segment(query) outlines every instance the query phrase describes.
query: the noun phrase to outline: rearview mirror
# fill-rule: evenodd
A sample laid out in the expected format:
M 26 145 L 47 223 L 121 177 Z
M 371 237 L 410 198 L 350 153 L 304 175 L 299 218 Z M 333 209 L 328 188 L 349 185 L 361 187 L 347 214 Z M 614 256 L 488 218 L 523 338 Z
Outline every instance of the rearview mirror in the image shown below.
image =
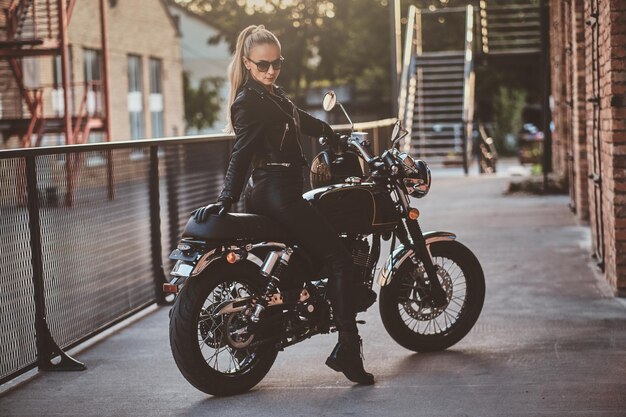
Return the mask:
M 392 142 L 394 142 L 398 136 L 401 127 L 400 126 L 400 120 L 397 120 L 394 125 L 391 135 Z
M 399 142 L 402 139 L 409 133 L 407 130 L 402 128 L 400 119 L 399 121 L 398 119 L 394 125 L 391 136 L 392 142 L 392 147 L 395 147 Z
M 330 91 L 325 94 L 325 95 L 323 99 L 323 108 L 326 112 L 330 111 L 335 107 L 337 103 L 337 99 L 336 95 L 334 91 Z

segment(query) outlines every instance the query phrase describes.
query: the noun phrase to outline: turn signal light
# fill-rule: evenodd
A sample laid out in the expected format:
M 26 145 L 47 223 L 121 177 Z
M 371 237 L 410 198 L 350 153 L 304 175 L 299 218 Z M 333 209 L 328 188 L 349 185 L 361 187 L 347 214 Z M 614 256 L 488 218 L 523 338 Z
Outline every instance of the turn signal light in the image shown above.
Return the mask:
M 419 210 L 415 208 L 413 208 L 409 210 L 408 215 L 409 219 L 412 220 L 416 220 L 419 218 L 420 214 Z
M 164 283 L 163 286 L 163 292 L 169 294 L 177 294 L 178 292 L 178 286 L 175 284 L 168 283 Z
M 226 259 L 228 263 L 233 264 L 237 262 L 241 257 L 241 256 L 234 252 L 231 252 L 226 255 Z

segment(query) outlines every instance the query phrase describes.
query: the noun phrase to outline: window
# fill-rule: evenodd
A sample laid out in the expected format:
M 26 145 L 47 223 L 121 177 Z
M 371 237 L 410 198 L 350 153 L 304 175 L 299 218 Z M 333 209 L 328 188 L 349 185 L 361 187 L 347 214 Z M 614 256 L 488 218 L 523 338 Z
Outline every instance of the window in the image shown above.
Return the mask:
M 130 116 L 131 139 L 140 139 L 144 137 L 143 103 L 142 88 L 142 72 L 141 57 L 134 55 L 128 55 L 128 80 L 129 84 L 128 95 L 128 108 Z
M 99 50 L 91 49 L 83 49 L 84 61 L 84 82 L 83 91 L 79 90 L 81 94 L 86 94 L 86 111 L 91 116 L 103 114 L 102 85 L 102 57 Z M 89 142 L 102 142 L 104 139 L 104 134 L 92 132 L 89 136 Z
M 58 117 L 63 116 L 64 112 L 63 84 L 62 75 L 62 64 L 61 55 L 55 55 L 53 62 L 53 85 L 51 101 L 53 113 Z M 72 47 L 68 47 L 68 80 L 71 86 L 74 80 L 73 67 L 72 63 L 73 59 Z M 72 111 L 75 99 L 74 94 L 74 89 L 70 87 L 69 104 L 70 111 Z
M 149 102 L 151 121 L 151 131 L 152 137 L 164 137 L 164 118 L 163 113 L 164 107 L 164 103 L 162 91 L 162 62 L 160 59 L 152 58 L 150 60 L 150 98 Z

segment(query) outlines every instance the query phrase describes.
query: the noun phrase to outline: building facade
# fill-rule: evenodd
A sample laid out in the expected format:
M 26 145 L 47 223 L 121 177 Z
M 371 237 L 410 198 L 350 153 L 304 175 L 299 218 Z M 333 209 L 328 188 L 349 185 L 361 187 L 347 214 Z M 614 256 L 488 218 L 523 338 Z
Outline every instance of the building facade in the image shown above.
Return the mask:
M 108 18 L 109 76 L 111 108 L 112 140 L 151 138 L 182 135 L 184 131 L 184 111 L 182 77 L 182 61 L 179 35 L 176 24 L 162 0 L 118 0 L 109 3 Z M 73 82 L 87 81 L 93 76 L 89 69 L 99 66 L 93 62 L 101 60 L 101 46 L 100 29 L 93 16 L 99 16 L 99 0 L 83 0 L 77 3 L 69 28 L 69 40 L 71 48 Z
M 550 28 L 553 131 L 553 164 L 555 172 L 567 176 L 570 183 L 571 207 L 581 221 L 589 223 L 592 233 L 594 258 L 617 295 L 626 296 L 626 0 L 550 0 Z
M 212 25 L 203 18 L 179 5 L 173 0 L 168 0 L 170 14 L 176 19 L 180 33 L 183 69 L 189 78 L 191 88 L 198 88 L 203 80 L 212 79 L 217 79 L 221 84 L 219 91 L 220 103 L 220 109 L 216 120 L 212 126 L 200 130 L 187 127 L 186 134 L 200 134 L 221 133 L 226 126 L 227 102 L 229 91 L 227 76 L 227 70 L 232 57 L 228 43 L 223 40 L 215 44 L 208 41 L 219 33 Z
M 164 0 L 109 0 L 105 2 L 107 8 L 108 80 L 111 114 L 106 116 L 103 102 L 103 64 L 101 10 L 101 0 L 81 0 L 74 4 L 67 28 L 67 36 L 69 47 L 69 95 L 70 111 L 76 125 L 89 116 L 104 118 L 110 117 L 112 141 L 176 136 L 184 133 L 184 114 L 182 64 L 180 37 L 175 20 L 170 14 Z M 40 91 L 42 106 L 40 118 L 48 120 L 43 125 L 43 140 L 34 142 L 29 146 L 62 144 L 67 143 L 62 129 L 55 130 L 52 126 L 55 118 L 63 118 L 64 109 L 61 56 L 53 54 L 23 58 L 21 64 L 25 91 Z M 35 10 L 53 9 L 52 19 L 57 5 L 49 0 L 35 0 L 24 3 L 24 21 L 39 23 L 38 32 L 48 28 L 51 32 L 57 28 L 44 26 L 33 17 Z M 102 125 L 87 131 L 86 137 L 72 140 L 77 143 L 107 140 Z M 32 116 L 13 104 L 14 114 L 0 114 L 0 119 L 12 119 L 14 123 Z M 11 138 L 4 138 L 7 147 L 28 146 L 20 133 Z M 17 84 L 8 70 L 1 74 L 8 84 Z M 79 108 L 86 108 L 79 116 Z

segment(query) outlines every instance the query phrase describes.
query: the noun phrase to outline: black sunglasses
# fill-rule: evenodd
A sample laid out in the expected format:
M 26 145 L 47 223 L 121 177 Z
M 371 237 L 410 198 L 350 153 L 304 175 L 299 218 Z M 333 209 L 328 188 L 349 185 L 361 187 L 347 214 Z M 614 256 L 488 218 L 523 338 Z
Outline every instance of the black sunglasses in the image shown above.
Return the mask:
M 259 72 L 266 72 L 269 70 L 270 64 L 274 70 L 278 70 L 281 69 L 282 64 L 284 60 L 284 57 L 281 57 L 271 62 L 264 60 L 263 60 L 256 62 L 252 60 L 249 58 L 247 58 L 248 60 L 256 65 Z

